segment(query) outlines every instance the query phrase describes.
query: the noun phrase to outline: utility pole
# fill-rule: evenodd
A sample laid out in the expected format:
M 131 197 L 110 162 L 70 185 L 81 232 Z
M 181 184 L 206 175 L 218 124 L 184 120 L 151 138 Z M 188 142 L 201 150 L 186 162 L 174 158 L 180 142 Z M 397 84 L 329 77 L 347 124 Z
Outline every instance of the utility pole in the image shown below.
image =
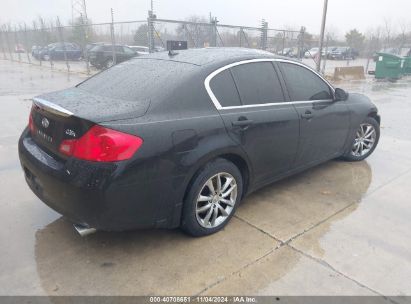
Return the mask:
M 325 30 L 326 20 L 327 10 L 328 4 L 328 0 L 324 0 L 323 12 L 321 28 L 321 32 L 320 37 L 318 58 L 316 68 L 318 73 L 321 69 L 321 60 L 322 52 L 324 41 Z
M 111 33 L 112 51 L 112 57 L 113 65 L 117 64 L 116 63 L 116 56 L 115 43 L 115 39 L 114 22 L 114 12 L 112 7 L 111 10 L 111 23 L 110 27 Z

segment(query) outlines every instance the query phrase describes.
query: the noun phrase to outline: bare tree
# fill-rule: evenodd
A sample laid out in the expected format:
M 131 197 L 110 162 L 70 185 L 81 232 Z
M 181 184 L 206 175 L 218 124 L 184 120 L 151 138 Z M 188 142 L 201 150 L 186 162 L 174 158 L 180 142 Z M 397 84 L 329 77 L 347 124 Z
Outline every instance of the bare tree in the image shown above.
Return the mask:
M 382 35 L 383 30 L 381 27 L 377 27 L 367 31 L 365 35 L 366 38 L 365 43 L 366 45 L 365 50 L 365 54 L 368 57 L 372 56 L 375 52 L 379 51 L 383 47 L 383 43 L 382 39 L 383 33 Z
M 196 47 L 201 47 L 205 44 L 210 42 L 210 31 L 211 27 L 207 26 L 198 25 L 197 23 L 207 23 L 210 21 L 206 17 L 202 16 L 192 15 L 185 20 L 192 23 L 190 24 L 184 24 L 179 26 L 176 31 L 179 35 L 183 35 L 187 38 L 189 45 Z
M 409 29 L 411 28 L 410 23 L 406 22 L 405 20 L 401 20 L 398 24 L 399 24 L 400 33 L 398 39 L 399 37 L 399 47 L 400 49 L 404 47 L 406 44 L 409 37 L 407 36 L 410 35 L 411 30 Z
M 393 27 L 391 20 L 391 19 L 384 18 L 384 25 L 385 43 L 385 47 L 383 48 L 388 48 L 392 46 L 392 43 Z

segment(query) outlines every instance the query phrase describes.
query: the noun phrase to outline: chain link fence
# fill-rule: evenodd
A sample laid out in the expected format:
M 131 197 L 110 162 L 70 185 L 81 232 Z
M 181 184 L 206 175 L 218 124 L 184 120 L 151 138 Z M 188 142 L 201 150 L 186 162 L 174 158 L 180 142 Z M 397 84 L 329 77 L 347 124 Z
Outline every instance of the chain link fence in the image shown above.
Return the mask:
M 304 38 L 304 27 L 299 31 L 292 30 L 270 29 L 267 22 L 263 20 L 260 27 L 239 26 L 220 24 L 216 18 L 210 18 L 210 22 L 194 21 L 180 21 L 157 18 L 153 13 L 149 12 L 147 20 L 93 24 L 80 20 L 74 25 L 61 25 L 59 18 L 47 25 L 44 21 L 34 22 L 31 26 L 25 25 L 14 26 L 8 25 L 0 26 L 0 59 L 9 60 L 49 67 L 52 69 L 79 72 L 91 74 L 99 70 L 91 63 L 90 50 L 94 47 L 100 45 L 106 47 L 106 56 L 114 64 L 122 61 L 123 46 L 129 46 L 140 54 L 151 52 L 163 51 L 167 50 L 167 41 L 172 40 L 187 41 L 188 48 L 219 47 L 242 47 L 267 50 L 274 53 L 302 59 L 308 46 Z

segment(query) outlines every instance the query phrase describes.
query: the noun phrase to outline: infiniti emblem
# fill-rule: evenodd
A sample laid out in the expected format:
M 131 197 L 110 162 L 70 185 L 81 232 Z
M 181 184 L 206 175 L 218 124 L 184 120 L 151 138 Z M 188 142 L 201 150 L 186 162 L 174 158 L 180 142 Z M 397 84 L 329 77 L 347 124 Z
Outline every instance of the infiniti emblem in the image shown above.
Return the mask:
M 47 118 L 43 118 L 41 122 L 41 123 L 44 128 L 48 128 L 49 124 L 49 120 Z

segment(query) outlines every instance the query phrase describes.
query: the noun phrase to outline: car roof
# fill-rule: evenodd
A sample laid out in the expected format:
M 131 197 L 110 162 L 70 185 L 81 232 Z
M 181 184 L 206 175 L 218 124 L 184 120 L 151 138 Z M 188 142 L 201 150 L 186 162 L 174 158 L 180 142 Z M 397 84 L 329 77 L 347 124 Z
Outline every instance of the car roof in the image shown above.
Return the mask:
M 178 50 L 174 51 L 174 55 L 170 55 L 169 52 L 160 52 L 138 57 L 134 60 L 142 59 L 146 58 L 164 60 L 169 60 L 193 64 L 198 66 L 226 64 L 228 62 L 234 62 L 243 60 L 263 58 L 283 58 L 285 57 L 273 55 L 272 53 L 260 50 L 243 48 L 230 48 L 205 48 L 182 50 Z
M 96 46 L 113 46 L 112 44 L 108 43 L 103 43 L 99 44 L 94 45 Z M 119 44 L 115 44 L 114 46 L 129 47 L 128 45 Z

